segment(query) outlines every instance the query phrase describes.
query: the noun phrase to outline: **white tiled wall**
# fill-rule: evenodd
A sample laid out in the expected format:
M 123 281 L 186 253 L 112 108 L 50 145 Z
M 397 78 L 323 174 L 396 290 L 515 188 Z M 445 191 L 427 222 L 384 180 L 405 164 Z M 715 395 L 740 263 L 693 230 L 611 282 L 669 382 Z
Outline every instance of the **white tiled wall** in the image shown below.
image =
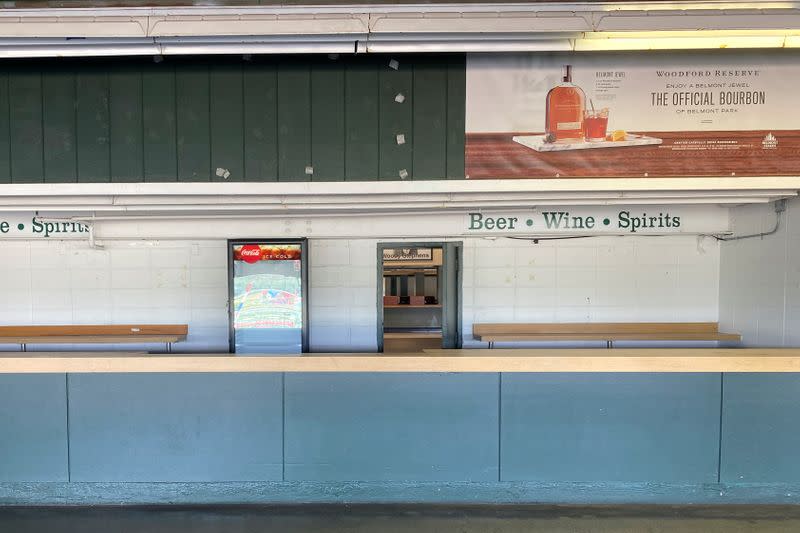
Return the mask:
M 781 224 L 777 233 L 769 236 L 722 243 L 721 250 L 720 297 L 720 325 L 743 334 L 743 344 L 751 346 L 800 346 L 800 200 L 793 200 L 787 203 L 787 210 L 781 215 Z M 773 204 L 738 207 L 732 210 L 732 228 L 737 235 L 767 232 L 774 228 L 776 217 Z
M 686 236 L 657 237 L 603 237 L 590 239 L 531 242 L 507 239 L 464 239 L 463 292 L 463 326 L 465 345 L 476 345 L 470 338 L 474 321 L 683 321 L 718 320 L 719 247 L 716 241 Z M 9 241 L 0 246 L 0 324 L 159 323 L 189 323 L 189 342 L 176 344 L 176 351 L 226 351 L 228 346 L 226 241 L 157 241 L 108 242 L 104 250 L 91 250 L 85 242 L 33 241 Z M 310 240 L 309 303 L 310 344 L 312 351 L 375 351 L 377 342 L 377 241 L 373 239 L 345 240 Z
M 377 344 L 377 240 L 310 240 L 309 306 L 309 340 L 311 350 L 315 352 L 338 351 L 376 351 Z
M 718 316 L 719 245 L 713 239 L 690 236 L 663 237 L 616 237 L 532 242 L 523 240 L 499 239 L 471 239 L 465 241 L 463 285 L 464 304 L 463 317 L 464 346 L 481 345 L 472 339 L 472 324 L 476 322 L 527 322 L 696 321 L 716 321 Z
M 188 323 L 190 334 L 187 342 L 174 345 L 176 351 L 228 351 L 226 242 L 219 241 L 108 242 L 103 250 L 90 249 L 84 241 L 8 241 L 0 246 L 0 324 Z M 310 245 L 310 344 L 313 351 L 376 351 L 376 291 L 377 284 L 376 241 L 311 240 Z M 109 349 L 108 345 L 82 346 L 51 346 L 52 349 Z M 158 346 L 120 345 L 124 349 L 162 349 Z M 17 349 L 13 345 L 1 349 Z
M 73 324 L 188 323 L 190 333 L 187 341 L 175 345 L 175 351 L 227 351 L 228 342 L 226 242 L 220 241 L 107 242 L 104 250 L 90 249 L 85 241 L 14 241 L 4 242 L 0 248 L 0 289 L 4 296 L 0 301 L 0 324 Z M 80 346 L 79 349 L 109 349 L 107 345 Z M 76 346 L 50 346 L 54 349 L 72 349 Z M 139 349 L 132 345 L 119 345 L 124 349 Z M 143 348 L 157 350 L 163 347 L 147 345 Z
M 719 245 L 713 239 L 690 236 L 664 237 L 601 237 L 592 239 L 530 242 L 510 239 L 465 239 L 463 273 L 463 326 L 465 346 L 478 346 L 472 339 L 472 323 L 483 321 L 717 321 L 718 315 Z M 311 253 L 310 300 L 311 347 L 313 351 L 374 350 L 376 345 L 377 240 L 318 240 L 310 242 Z

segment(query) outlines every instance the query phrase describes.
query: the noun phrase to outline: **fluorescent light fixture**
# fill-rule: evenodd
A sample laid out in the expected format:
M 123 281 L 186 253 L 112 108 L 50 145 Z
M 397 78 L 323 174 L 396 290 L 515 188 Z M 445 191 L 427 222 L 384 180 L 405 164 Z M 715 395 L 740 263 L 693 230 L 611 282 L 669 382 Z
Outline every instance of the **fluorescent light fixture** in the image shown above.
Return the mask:
M 774 48 L 797 47 L 799 32 L 795 30 L 755 30 L 723 31 L 659 31 L 637 32 L 588 32 L 574 41 L 574 51 L 624 51 L 713 49 Z
M 311 34 L 305 35 L 230 36 L 226 35 L 208 36 L 168 37 L 152 37 L 153 42 L 158 46 L 162 55 L 249 54 L 351 54 L 365 51 L 366 34 L 343 35 L 339 34 Z
M 52 38 L 42 39 L 28 38 L 0 39 L 0 58 L 47 57 L 138 56 L 228 54 L 324 54 L 337 53 L 346 54 L 366 52 L 365 41 L 359 41 L 359 36 L 311 35 L 309 36 L 219 37 L 198 37 L 186 38 L 170 37 L 137 39 L 133 38 L 111 39 L 98 38 L 86 39 L 60 39 Z
M 406 34 L 435 35 L 447 35 L 468 34 L 473 36 L 499 34 L 509 35 L 556 34 L 568 32 L 575 33 L 593 30 L 590 16 L 574 13 L 544 16 L 540 16 L 535 12 L 518 12 L 513 14 L 507 13 L 503 16 L 487 7 L 486 11 L 476 16 L 464 16 L 465 13 L 440 13 L 433 15 L 420 13 L 394 14 L 381 14 L 375 13 L 370 16 L 369 33 L 373 36 Z
M 0 58 L 49 57 L 71 57 L 156 55 L 160 53 L 159 49 L 152 39 L 130 38 L 104 38 L 94 39 L 72 38 L 0 38 Z
M 0 58 L 37 58 L 60 57 L 96 57 L 119 56 L 145 56 L 162 54 L 155 44 L 130 45 L 126 46 L 115 45 L 90 47 L 86 46 L 75 47 L 71 46 L 18 46 L 12 47 L 4 46 L 0 42 Z
M 262 41 L 236 42 L 197 41 L 189 42 L 182 42 L 172 41 L 164 42 L 160 40 L 156 43 L 162 55 L 204 55 L 227 54 L 330 54 L 334 53 L 349 54 L 365 51 L 358 41 L 352 39 L 348 40 L 337 39 L 328 41 L 315 38 L 304 39 L 270 39 Z
M 800 48 L 800 35 L 790 35 L 785 38 L 784 47 L 787 48 Z
M 366 51 L 373 53 L 434 52 L 552 52 L 573 50 L 573 40 L 582 34 L 573 32 L 544 33 L 536 32 L 513 32 L 507 33 L 490 31 L 480 33 L 458 32 L 440 32 L 411 34 L 407 33 L 371 33 L 365 37 Z

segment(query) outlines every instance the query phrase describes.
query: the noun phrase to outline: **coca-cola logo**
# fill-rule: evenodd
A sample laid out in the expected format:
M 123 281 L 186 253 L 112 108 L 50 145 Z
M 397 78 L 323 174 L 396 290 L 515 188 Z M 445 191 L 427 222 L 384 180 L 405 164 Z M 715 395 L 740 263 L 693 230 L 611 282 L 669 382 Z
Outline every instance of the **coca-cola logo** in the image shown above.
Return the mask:
M 255 263 L 261 259 L 261 248 L 257 245 L 243 245 L 240 250 L 240 256 L 242 260 L 248 263 Z

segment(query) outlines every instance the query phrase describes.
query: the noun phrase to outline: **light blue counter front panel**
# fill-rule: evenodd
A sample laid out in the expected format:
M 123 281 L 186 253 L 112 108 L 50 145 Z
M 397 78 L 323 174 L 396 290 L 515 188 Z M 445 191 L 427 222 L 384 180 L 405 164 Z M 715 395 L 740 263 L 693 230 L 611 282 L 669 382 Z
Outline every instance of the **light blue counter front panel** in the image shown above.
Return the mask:
M 286 481 L 496 481 L 498 474 L 498 374 L 401 374 L 286 374 Z
M 19 481 L 68 481 L 66 387 L 64 374 L 23 375 L 6 374 L 0 376 L 0 482 Z
M 505 481 L 628 482 L 717 482 L 720 404 L 720 374 L 503 374 L 502 381 L 501 479 Z
M 726 374 L 724 378 L 722 434 L 722 470 L 721 481 L 729 483 L 800 482 L 800 374 Z
M 72 481 L 245 481 L 278 480 L 282 479 L 282 376 L 278 374 L 79 374 L 70 376 L 70 442 Z

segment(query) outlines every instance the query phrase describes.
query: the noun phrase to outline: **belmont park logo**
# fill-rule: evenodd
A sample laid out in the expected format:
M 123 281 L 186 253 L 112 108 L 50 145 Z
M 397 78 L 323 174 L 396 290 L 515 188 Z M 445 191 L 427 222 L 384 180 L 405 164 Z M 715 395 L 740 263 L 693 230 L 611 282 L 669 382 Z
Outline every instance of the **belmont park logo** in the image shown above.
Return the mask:
M 776 137 L 770 132 L 766 135 L 762 141 L 762 148 L 766 150 L 772 150 L 777 149 L 778 141 Z
M 662 212 L 655 214 L 642 213 L 635 214 L 628 210 L 620 210 L 614 216 L 574 215 L 567 211 L 544 211 L 538 214 L 522 217 L 486 215 L 482 213 L 468 213 L 468 231 L 551 231 L 618 230 L 635 233 L 641 230 L 675 230 L 681 228 L 681 217 Z

